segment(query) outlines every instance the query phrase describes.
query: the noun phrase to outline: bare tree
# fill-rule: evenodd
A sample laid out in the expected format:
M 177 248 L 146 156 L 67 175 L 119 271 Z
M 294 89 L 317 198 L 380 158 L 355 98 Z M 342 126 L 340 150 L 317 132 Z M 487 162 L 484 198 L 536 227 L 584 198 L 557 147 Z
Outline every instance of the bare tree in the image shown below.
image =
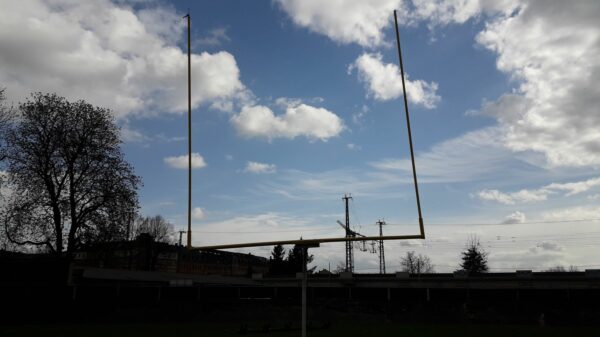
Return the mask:
M 6 155 L 8 179 L 12 193 L 4 208 L 3 215 L 5 233 L 10 241 L 19 245 L 41 246 L 61 257 L 65 249 L 68 257 L 79 247 L 89 242 L 118 240 L 125 237 L 128 217 L 137 210 L 137 189 L 141 183 L 140 178 L 133 173 L 133 168 L 124 160 L 120 145 L 119 131 L 109 110 L 93 106 L 83 101 L 71 102 L 54 94 L 35 93 L 31 99 L 19 105 L 19 117 L 3 137 L 6 142 Z
M 335 274 L 339 274 L 346 271 L 346 266 L 344 261 L 338 261 L 335 268 L 333 272 Z
M 145 233 L 151 236 L 156 242 L 175 243 L 175 236 L 174 225 L 166 220 L 165 218 L 160 215 L 157 215 L 152 217 L 148 216 L 138 216 L 134 223 L 134 227 L 132 232 L 135 238 L 141 234 Z
M 465 251 L 462 252 L 462 258 L 461 269 L 465 271 L 469 274 L 483 273 L 488 271 L 487 260 L 487 254 L 481 245 L 478 236 L 471 236 L 467 242 L 466 246 Z
M 434 267 L 429 257 L 425 255 L 419 254 L 418 255 L 413 251 L 408 251 L 405 256 L 401 258 L 401 265 L 402 271 L 413 274 L 434 273 Z
M 548 269 L 544 271 L 549 272 L 575 272 L 579 271 L 577 267 L 570 265 L 568 269 L 563 266 L 559 265 L 555 266 Z

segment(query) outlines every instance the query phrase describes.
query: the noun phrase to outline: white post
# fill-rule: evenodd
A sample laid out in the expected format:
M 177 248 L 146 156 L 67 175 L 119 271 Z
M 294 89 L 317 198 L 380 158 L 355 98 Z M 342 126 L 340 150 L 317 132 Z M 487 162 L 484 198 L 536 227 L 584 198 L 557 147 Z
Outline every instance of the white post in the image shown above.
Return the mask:
M 303 270 L 302 281 L 302 333 L 302 337 L 306 337 L 307 319 L 307 265 L 306 267 L 307 261 L 307 247 L 302 247 Z

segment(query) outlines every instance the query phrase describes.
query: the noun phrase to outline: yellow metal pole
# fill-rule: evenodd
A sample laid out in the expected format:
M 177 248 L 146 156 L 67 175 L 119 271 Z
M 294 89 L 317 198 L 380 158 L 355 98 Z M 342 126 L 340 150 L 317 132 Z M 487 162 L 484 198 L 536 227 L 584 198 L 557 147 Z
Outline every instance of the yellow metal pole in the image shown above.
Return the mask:
M 420 231 L 422 238 L 425 238 L 424 227 L 421 208 L 415 163 L 411 129 L 408 106 L 407 99 L 407 95 L 405 83 L 404 69 L 401 49 L 400 44 L 400 38 L 396 10 L 394 10 L 394 17 L 396 36 L 398 54 L 400 67 L 402 84 L 403 90 L 404 96 L 403 94 L 405 112 L 408 134 L 410 150 L 412 168 L 414 184 L 416 199 L 419 221 Z
M 188 41 L 188 215 L 187 242 L 187 248 L 190 249 L 192 248 L 192 237 L 191 222 L 192 178 L 192 145 L 191 122 L 191 53 L 191 20 L 189 12 L 185 17 L 187 18 Z
M 308 245 L 332 242 L 359 241 L 386 240 L 398 240 L 419 239 L 423 238 L 421 234 L 414 235 L 382 236 L 351 237 L 311 239 L 275 241 L 256 242 L 250 243 L 230 244 L 192 247 L 192 249 L 197 250 L 226 249 L 253 247 L 268 246 L 281 245 Z

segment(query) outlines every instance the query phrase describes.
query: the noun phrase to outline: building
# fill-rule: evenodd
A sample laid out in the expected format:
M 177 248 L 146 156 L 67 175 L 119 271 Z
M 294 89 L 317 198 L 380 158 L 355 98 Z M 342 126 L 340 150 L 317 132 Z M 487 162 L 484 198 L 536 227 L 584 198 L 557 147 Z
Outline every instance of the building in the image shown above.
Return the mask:
M 74 267 L 95 267 L 111 269 L 115 269 L 180 273 L 202 275 L 248 276 L 254 273 L 266 273 L 268 269 L 268 259 L 252 255 L 215 250 L 207 251 L 190 251 L 183 247 L 155 241 L 148 235 L 142 234 L 132 241 L 109 242 L 91 245 L 76 252 L 73 263 Z

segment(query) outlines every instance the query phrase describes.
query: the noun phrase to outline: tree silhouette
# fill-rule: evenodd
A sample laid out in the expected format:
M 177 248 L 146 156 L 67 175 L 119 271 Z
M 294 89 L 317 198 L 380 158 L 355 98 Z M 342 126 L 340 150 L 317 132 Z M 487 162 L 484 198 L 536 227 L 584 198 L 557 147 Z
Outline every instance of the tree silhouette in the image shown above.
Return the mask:
M 42 247 L 60 257 L 66 251 L 68 258 L 79 247 L 92 242 L 117 240 L 125 238 L 128 221 L 136 211 L 138 206 L 137 189 L 141 183 L 140 178 L 133 173 L 133 169 L 124 159 L 120 147 L 119 131 L 109 110 L 93 106 L 83 101 L 71 102 L 54 94 L 36 93 L 18 108 L 19 117 L 1 137 L 6 143 L 6 154 L 8 181 L 12 192 L 3 212 L 3 220 L 8 239 L 15 244 Z
M 286 261 L 288 273 L 294 273 L 303 271 L 303 247 L 301 246 L 295 245 L 290 251 L 289 249 L 287 259 Z M 308 265 L 313 261 L 314 257 L 313 255 L 308 255 L 306 258 L 306 264 Z M 311 268 L 307 268 L 307 273 L 312 273 L 316 267 L 315 265 Z
M 285 274 L 286 270 L 285 251 L 284 247 L 281 245 L 277 245 L 272 249 L 269 265 L 269 269 L 271 274 L 276 275 L 280 275 Z
M 545 270 L 543 271 L 548 272 L 575 272 L 579 271 L 577 267 L 578 266 L 572 266 L 572 265 L 567 268 L 563 267 L 565 266 L 558 265 Z
M 160 215 L 154 216 L 139 216 L 134 220 L 132 233 L 134 238 L 135 238 L 144 233 L 150 235 L 155 242 L 175 243 L 175 237 L 174 225 L 166 220 L 165 218 Z
M 406 252 L 406 256 L 401 258 L 401 265 L 402 271 L 407 272 L 412 274 L 433 273 L 434 271 L 434 267 L 431 262 L 429 257 L 421 254 L 417 255 L 414 251 Z
M 270 259 L 269 270 L 271 274 L 276 275 L 291 274 L 303 271 L 303 247 L 296 245 L 286 253 L 284 248 L 282 245 L 275 245 L 272 251 Z M 306 257 L 307 265 L 312 262 L 314 258 L 312 254 Z M 307 272 L 311 273 L 315 271 L 316 265 L 311 268 L 307 268 Z
M 472 236 L 468 241 L 465 249 L 462 253 L 462 258 L 461 269 L 470 274 L 474 274 L 486 272 L 488 271 L 487 260 L 487 252 L 485 252 L 481 246 L 479 239 L 475 236 Z

